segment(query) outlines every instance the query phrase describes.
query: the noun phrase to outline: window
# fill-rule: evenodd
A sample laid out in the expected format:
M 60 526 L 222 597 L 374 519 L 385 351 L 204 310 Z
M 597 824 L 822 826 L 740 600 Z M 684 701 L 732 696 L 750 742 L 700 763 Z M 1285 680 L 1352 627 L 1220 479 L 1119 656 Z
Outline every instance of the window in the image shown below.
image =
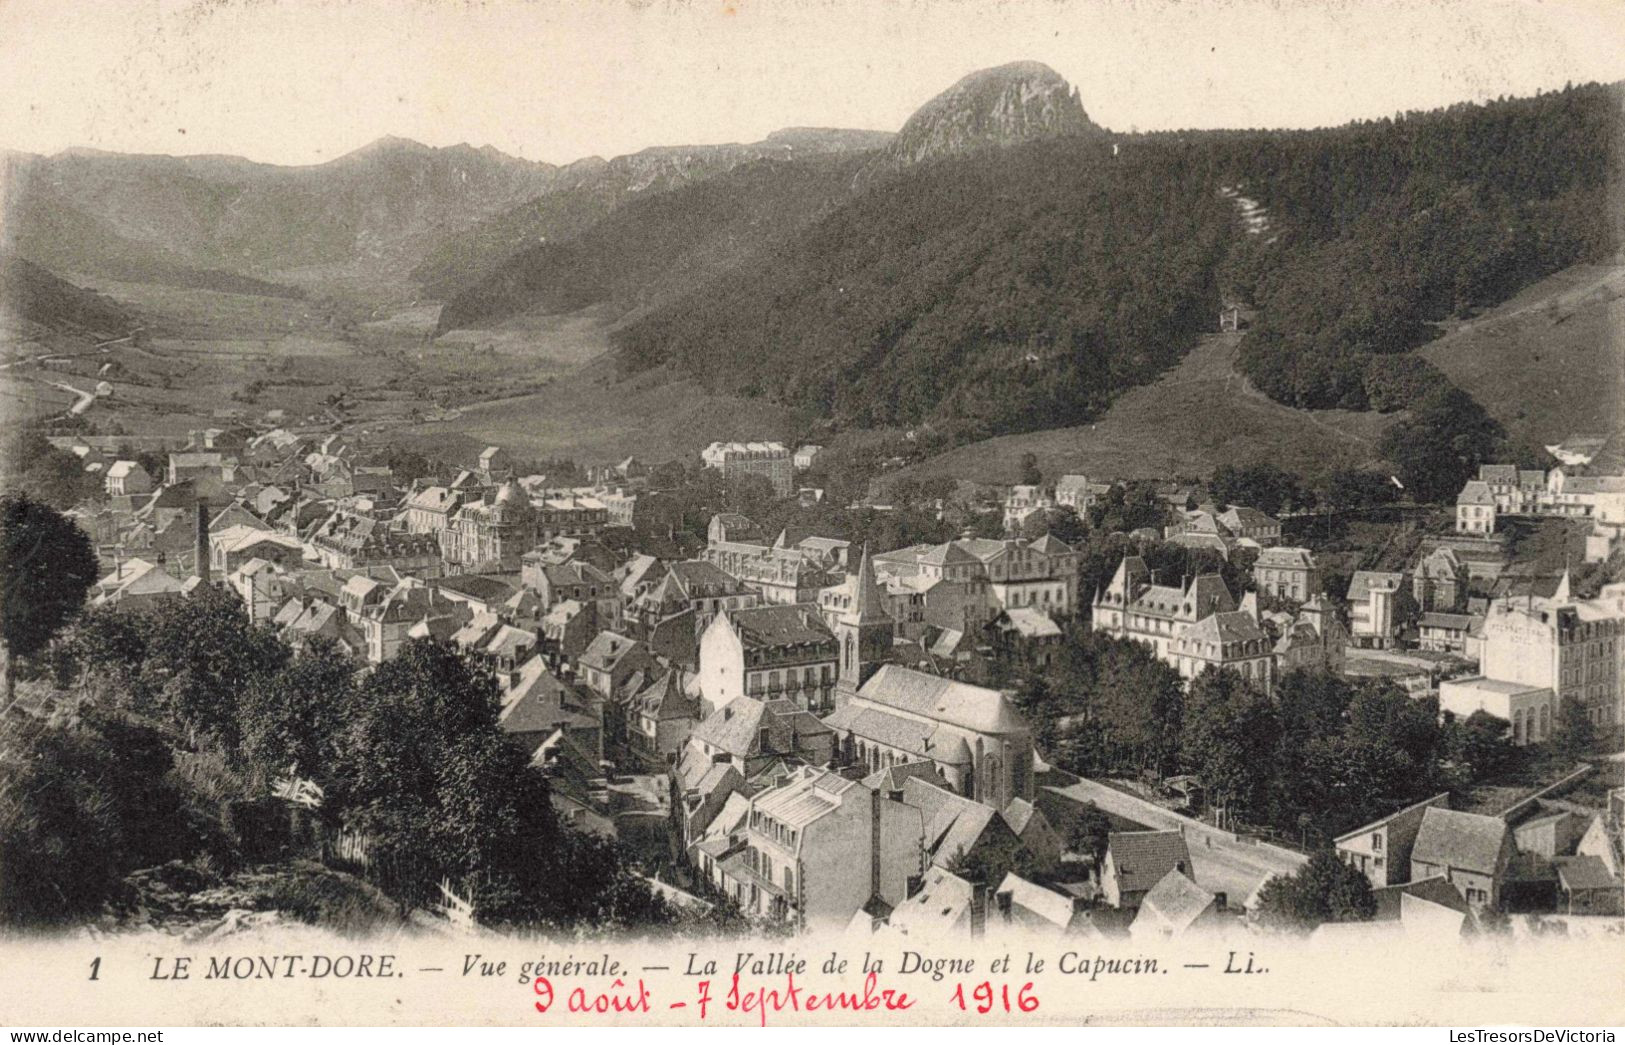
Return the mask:
M 1383 835 L 1379 832 L 1373 834 L 1372 841 L 1372 847 L 1374 851 L 1381 851 L 1383 848 Z

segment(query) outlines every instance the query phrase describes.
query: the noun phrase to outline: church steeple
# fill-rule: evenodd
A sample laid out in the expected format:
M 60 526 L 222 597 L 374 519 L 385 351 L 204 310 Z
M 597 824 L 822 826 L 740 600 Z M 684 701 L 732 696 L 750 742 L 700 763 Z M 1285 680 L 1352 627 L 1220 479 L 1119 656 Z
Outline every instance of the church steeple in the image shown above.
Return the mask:
M 832 591 L 835 597 L 826 602 L 828 622 L 838 642 L 839 664 L 835 701 L 837 706 L 843 706 L 878 668 L 890 649 L 894 627 L 894 623 L 865 545 L 862 549 L 857 572 L 850 575 L 842 585 Z

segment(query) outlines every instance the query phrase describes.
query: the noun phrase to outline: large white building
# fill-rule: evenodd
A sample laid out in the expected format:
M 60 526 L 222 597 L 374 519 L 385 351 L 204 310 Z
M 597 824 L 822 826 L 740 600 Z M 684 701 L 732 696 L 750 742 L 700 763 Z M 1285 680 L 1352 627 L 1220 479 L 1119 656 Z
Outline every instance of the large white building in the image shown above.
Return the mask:
M 700 455 L 706 467 L 719 471 L 725 479 L 731 480 L 750 475 L 760 476 L 768 480 L 779 497 L 789 497 L 794 491 L 794 462 L 792 452 L 779 442 L 712 442 Z
M 1553 597 L 1506 597 L 1493 602 L 1485 619 L 1481 669 L 1484 678 L 1550 690 L 1556 695 L 1551 712 L 1554 718 L 1571 702 L 1578 702 L 1595 724 L 1610 725 L 1625 721 L 1625 605 L 1625 585 L 1609 585 L 1597 599 L 1583 600 L 1572 598 L 1566 573 Z
M 1219 574 L 1206 574 L 1187 579 L 1178 586 L 1156 584 L 1141 556 L 1126 556 L 1109 584 L 1094 597 L 1092 627 L 1118 638 L 1140 641 L 1188 680 L 1210 667 L 1231 668 L 1268 692 L 1274 684 L 1273 644 L 1252 613 L 1239 608 Z

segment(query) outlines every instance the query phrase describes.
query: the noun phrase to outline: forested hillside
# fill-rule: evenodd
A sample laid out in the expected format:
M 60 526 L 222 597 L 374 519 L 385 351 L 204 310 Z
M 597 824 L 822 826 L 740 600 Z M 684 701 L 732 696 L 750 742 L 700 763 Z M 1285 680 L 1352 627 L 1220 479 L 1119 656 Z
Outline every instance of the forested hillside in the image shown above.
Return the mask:
M 1219 300 L 1214 275 L 1236 233 L 1233 207 L 1210 189 L 1210 173 L 1181 149 L 1151 145 L 1120 157 L 1096 139 L 1060 139 L 939 160 L 882 180 L 787 243 L 620 332 L 623 364 L 631 371 L 669 362 L 718 390 L 770 397 L 852 425 L 935 424 L 961 438 L 1075 423 L 1090 418 L 1123 389 L 1147 381 L 1184 355 L 1200 330 L 1211 328 Z
M 857 156 L 813 156 L 794 161 L 760 160 L 681 188 L 629 201 L 577 237 L 539 244 L 517 253 L 449 298 L 438 321 L 441 330 L 481 325 L 524 311 L 548 313 L 568 312 L 610 299 L 629 306 L 659 286 L 689 286 L 810 221 L 843 196 L 863 157 Z
M 1259 388 L 1285 404 L 1315 408 L 1398 410 L 1437 390 L 1444 377 L 1422 358 L 1404 354 L 1435 336 L 1434 322 L 1496 304 L 1535 280 L 1576 262 L 1602 260 L 1615 248 L 1608 194 L 1610 172 L 1617 174 L 1621 88 L 1590 85 L 1536 97 L 1470 105 L 1318 132 L 1232 135 L 1215 142 L 1216 166 L 1267 207 L 1280 241 L 1268 246 L 1252 242 L 1226 271 L 1259 308 L 1259 322 L 1243 341 L 1239 365 Z

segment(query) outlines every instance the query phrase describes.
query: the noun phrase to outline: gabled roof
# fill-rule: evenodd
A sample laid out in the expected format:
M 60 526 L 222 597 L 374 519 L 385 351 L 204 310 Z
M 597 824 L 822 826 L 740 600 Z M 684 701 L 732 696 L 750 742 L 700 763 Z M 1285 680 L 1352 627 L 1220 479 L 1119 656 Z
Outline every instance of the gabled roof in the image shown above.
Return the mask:
M 1179 932 L 1188 928 L 1215 904 L 1216 896 L 1199 886 L 1185 874 L 1175 870 L 1168 870 L 1143 897 L 1134 924 L 1135 929 L 1145 927 L 1168 932 Z
M 1269 547 L 1261 550 L 1255 562 L 1255 567 L 1295 569 L 1312 569 L 1314 564 L 1312 555 L 1308 548 L 1294 547 Z
M 999 896 L 1009 895 L 1011 906 L 1017 907 L 1058 928 L 1065 929 L 1071 926 L 1075 912 L 1074 903 L 1070 896 L 1039 885 L 1012 872 L 996 887 L 995 894 Z
M 1121 892 L 1147 892 L 1166 875 L 1182 866 L 1187 874 L 1191 871 L 1191 859 L 1186 842 L 1180 831 L 1157 831 L 1111 832 L 1108 836 L 1107 854 L 1116 872 Z
M 1461 812 L 1438 807 L 1429 807 L 1425 812 L 1412 852 L 1413 861 L 1493 875 L 1501 869 L 1502 857 L 1509 832 L 1506 822 L 1497 817 Z
M 1351 578 L 1346 598 L 1351 602 L 1368 600 L 1373 590 L 1388 591 L 1396 590 L 1404 581 L 1404 573 L 1384 571 L 1356 571 Z
M 1182 642 L 1208 642 L 1222 644 L 1260 640 L 1266 637 L 1259 625 L 1250 614 L 1239 610 L 1214 613 L 1188 626 L 1182 638 Z
M 892 664 L 883 664 L 860 690 L 858 696 L 867 701 L 904 712 L 987 734 L 1017 734 L 1028 732 L 1028 725 L 999 691 L 963 683 Z
M 833 636 L 817 609 L 807 604 L 787 604 L 729 610 L 725 618 L 740 638 L 741 644 L 747 649 L 774 648 L 797 645 L 833 642 Z

